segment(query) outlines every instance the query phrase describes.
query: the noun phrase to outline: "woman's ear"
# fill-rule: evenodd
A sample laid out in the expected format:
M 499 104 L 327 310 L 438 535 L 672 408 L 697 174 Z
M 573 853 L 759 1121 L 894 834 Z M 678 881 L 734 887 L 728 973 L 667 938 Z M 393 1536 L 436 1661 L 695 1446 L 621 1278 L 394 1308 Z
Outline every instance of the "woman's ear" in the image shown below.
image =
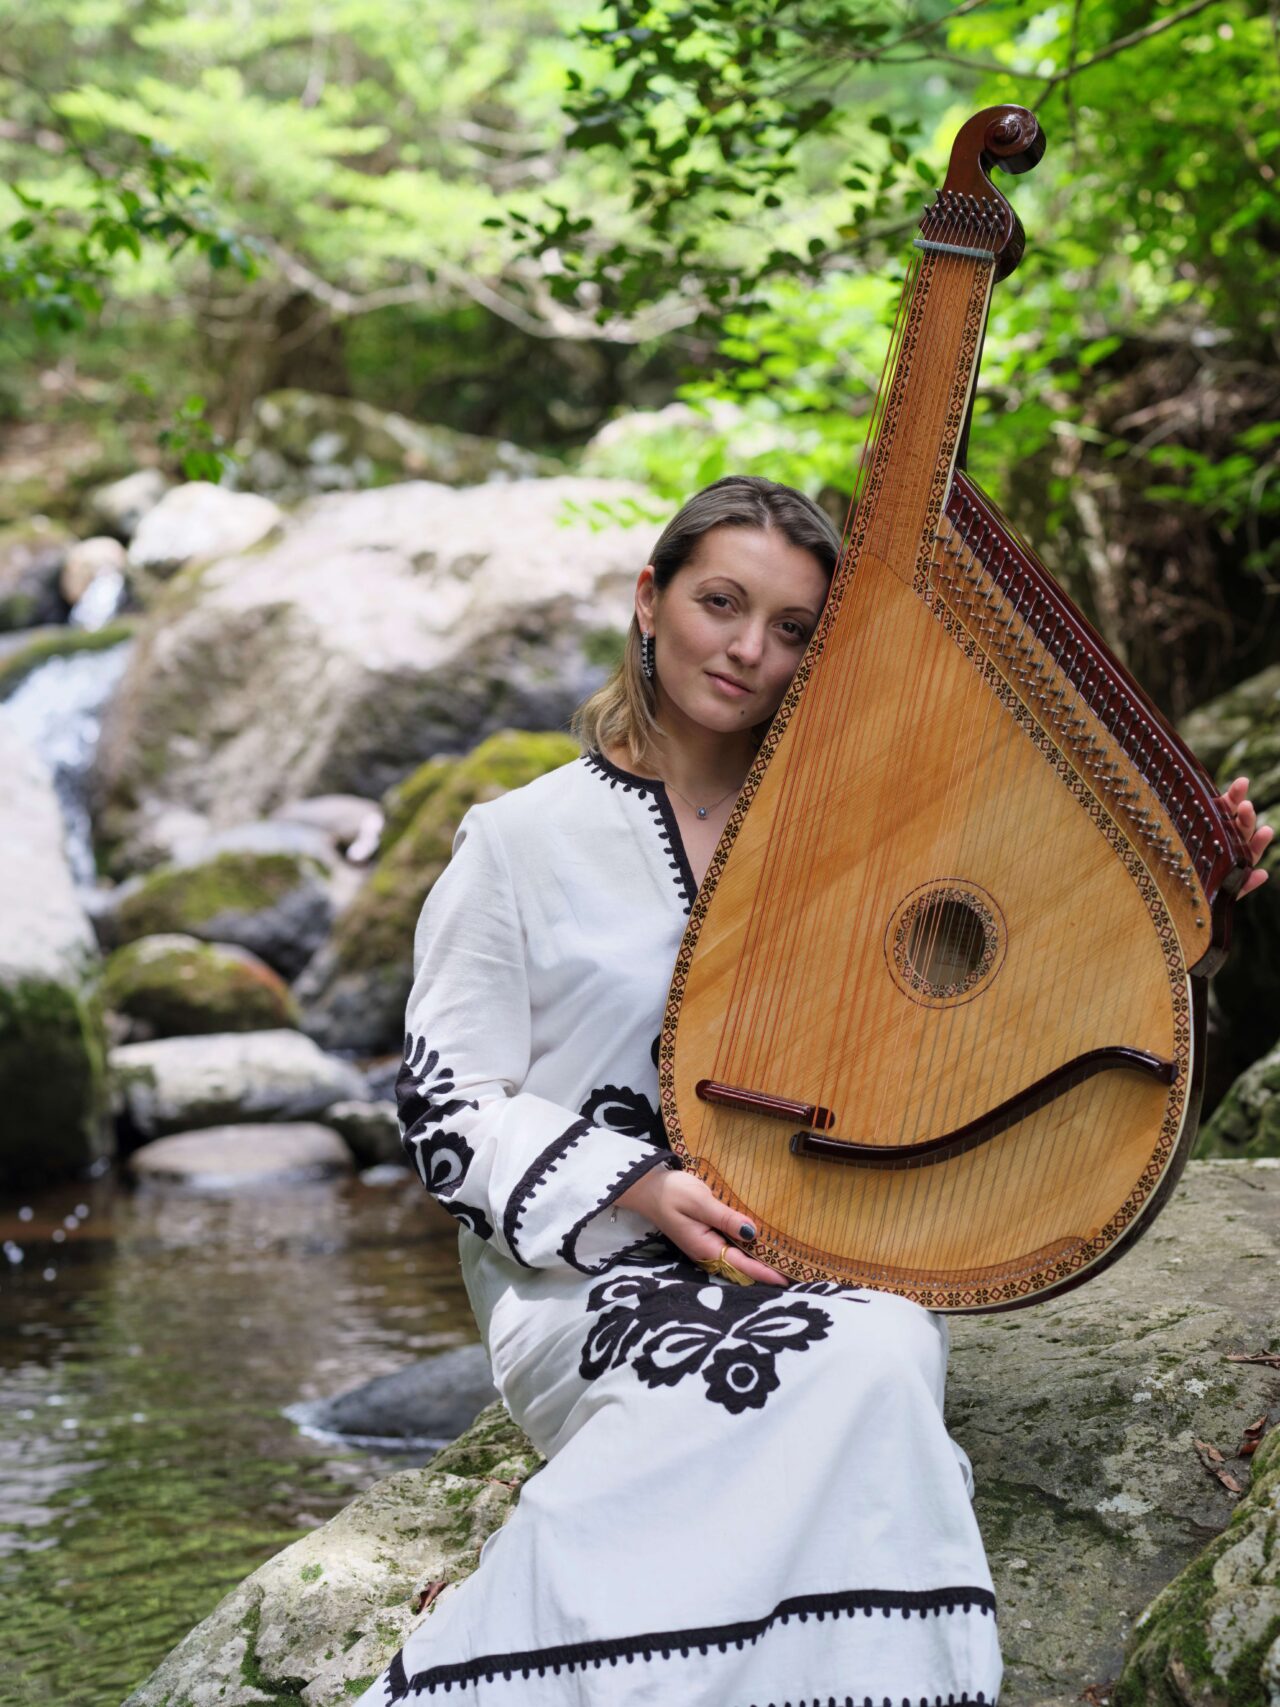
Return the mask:
M 637 619 L 643 632 L 654 632 L 654 612 L 656 607 L 657 589 L 654 580 L 654 565 L 647 564 L 640 572 L 636 588 L 635 605 Z

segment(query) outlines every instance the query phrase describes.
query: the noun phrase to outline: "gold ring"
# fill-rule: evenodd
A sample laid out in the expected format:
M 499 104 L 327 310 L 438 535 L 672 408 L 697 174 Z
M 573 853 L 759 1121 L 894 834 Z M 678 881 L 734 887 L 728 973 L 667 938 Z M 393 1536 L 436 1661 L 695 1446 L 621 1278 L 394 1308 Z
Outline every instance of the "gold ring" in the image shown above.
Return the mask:
M 726 1260 L 726 1252 L 732 1247 L 726 1240 L 718 1254 L 714 1259 L 695 1259 L 708 1274 L 739 1285 L 754 1285 L 753 1279 L 740 1269 Z

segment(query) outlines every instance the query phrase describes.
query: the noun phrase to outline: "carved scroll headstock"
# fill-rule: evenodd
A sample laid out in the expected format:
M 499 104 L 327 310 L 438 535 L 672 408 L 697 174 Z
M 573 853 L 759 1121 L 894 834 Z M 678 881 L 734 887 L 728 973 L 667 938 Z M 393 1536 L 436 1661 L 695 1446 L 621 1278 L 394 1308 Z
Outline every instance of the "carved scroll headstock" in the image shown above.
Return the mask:
M 1032 169 L 1043 156 L 1046 141 L 1036 117 L 1025 108 L 1011 104 L 989 107 L 972 116 L 955 136 L 944 186 L 920 223 L 923 238 L 969 246 L 993 252 L 996 280 L 1006 277 L 1018 266 L 1025 244 L 1023 229 L 1011 206 L 991 181 L 990 173 L 994 165 L 1016 175 Z

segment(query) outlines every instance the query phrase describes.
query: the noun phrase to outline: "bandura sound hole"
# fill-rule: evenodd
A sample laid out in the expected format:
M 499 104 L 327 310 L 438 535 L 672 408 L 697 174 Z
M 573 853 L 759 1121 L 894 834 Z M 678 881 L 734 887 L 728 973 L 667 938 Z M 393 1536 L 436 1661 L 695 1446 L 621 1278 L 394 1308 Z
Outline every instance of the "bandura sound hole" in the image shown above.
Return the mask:
M 925 988 L 934 993 L 969 985 L 983 964 L 988 938 L 982 919 L 970 905 L 953 899 L 931 899 L 919 908 L 909 930 L 907 946 L 907 959 L 911 971 Z

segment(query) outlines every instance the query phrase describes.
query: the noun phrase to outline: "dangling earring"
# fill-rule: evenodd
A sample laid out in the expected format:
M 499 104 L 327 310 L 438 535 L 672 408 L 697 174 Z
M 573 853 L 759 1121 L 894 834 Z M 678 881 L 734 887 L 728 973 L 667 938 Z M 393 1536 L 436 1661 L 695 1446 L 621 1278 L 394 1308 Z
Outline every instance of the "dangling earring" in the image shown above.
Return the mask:
M 655 673 L 655 643 L 653 633 L 641 631 L 641 660 L 643 672 L 647 679 L 653 680 Z

